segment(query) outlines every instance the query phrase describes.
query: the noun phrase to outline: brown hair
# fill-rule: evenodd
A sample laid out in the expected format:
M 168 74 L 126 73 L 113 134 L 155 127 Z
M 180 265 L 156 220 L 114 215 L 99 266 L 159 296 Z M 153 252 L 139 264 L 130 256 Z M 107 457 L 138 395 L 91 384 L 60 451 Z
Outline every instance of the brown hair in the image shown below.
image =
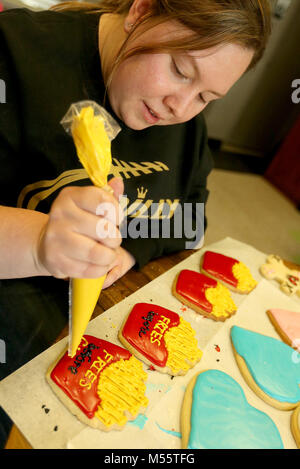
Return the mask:
M 116 66 L 127 57 L 140 53 L 151 53 L 174 50 L 204 50 L 225 43 L 234 43 L 253 50 L 254 54 L 249 69 L 254 67 L 263 55 L 271 30 L 271 11 L 270 0 L 152 0 L 151 12 L 145 16 L 139 24 L 129 35 L 119 54 Z M 162 43 L 153 42 L 153 43 L 125 51 L 125 46 L 133 35 L 144 29 L 139 27 L 143 24 L 150 27 L 168 20 L 176 20 L 194 33 L 183 38 Z M 112 13 L 126 16 L 134 0 L 101 0 L 100 3 L 81 3 L 75 1 L 61 3 L 51 8 L 58 11 L 65 10 L 83 10 L 87 12 Z

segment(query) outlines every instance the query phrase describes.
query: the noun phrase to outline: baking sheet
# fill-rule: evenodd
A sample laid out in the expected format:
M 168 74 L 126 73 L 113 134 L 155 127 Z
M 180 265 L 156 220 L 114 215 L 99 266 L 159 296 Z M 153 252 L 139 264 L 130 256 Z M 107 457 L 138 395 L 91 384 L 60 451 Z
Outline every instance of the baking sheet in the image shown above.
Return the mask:
M 146 393 L 149 398 L 149 404 L 144 416 L 140 415 L 134 422 L 128 423 L 122 431 L 103 432 L 85 426 L 70 414 L 49 387 L 45 379 L 46 370 L 67 345 L 68 337 L 54 345 L 25 365 L 0 383 L 0 403 L 34 448 L 80 448 L 85 449 L 94 448 L 117 449 L 134 448 L 155 449 L 177 449 L 181 448 L 180 429 L 180 409 L 186 385 L 197 372 L 210 368 L 219 369 L 231 375 L 242 387 L 250 404 L 268 414 L 278 426 L 285 448 L 297 448 L 289 429 L 291 412 L 279 411 L 266 404 L 249 389 L 237 368 L 230 343 L 230 327 L 235 324 L 268 335 L 279 338 L 266 314 L 266 310 L 272 308 L 283 308 L 300 312 L 300 299 L 296 297 L 289 297 L 281 292 L 276 282 L 264 280 L 257 269 L 265 260 L 267 255 L 230 237 L 205 247 L 105 312 L 90 322 L 86 332 L 117 344 L 121 345 L 117 338 L 119 328 L 124 318 L 137 302 L 151 302 L 170 309 L 178 313 L 190 322 L 196 333 L 203 356 L 200 362 L 183 377 L 171 377 L 149 369 L 145 366 L 148 376 Z M 234 316 L 223 323 L 218 323 L 200 316 L 179 302 L 171 293 L 171 285 L 177 273 L 184 268 L 199 271 L 200 260 L 204 252 L 209 249 L 237 258 L 249 267 L 254 277 L 260 283 L 250 295 L 231 294 L 239 309 Z

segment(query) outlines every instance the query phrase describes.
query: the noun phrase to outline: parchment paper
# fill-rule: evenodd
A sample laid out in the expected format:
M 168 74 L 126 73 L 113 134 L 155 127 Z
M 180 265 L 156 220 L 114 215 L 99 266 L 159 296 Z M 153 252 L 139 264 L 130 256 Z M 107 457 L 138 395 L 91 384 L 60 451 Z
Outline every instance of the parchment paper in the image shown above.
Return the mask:
M 197 372 L 210 368 L 219 369 L 229 374 L 242 386 L 249 403 L 266 413 L 274 420 L 281 435 L 285 448 L 297 448 L 289 429 L 291 412 L 279 411 L 266 404 L 253 393 L 243 379 L 237 367 L 230 342 L 230 327 L 235 324 L 280 339 L 266 315 L 266 310 L 272 308 L 282 308 L 300 312 L 300 298 L 287 296 L 280 291 L 277 282 L 264 280 L 259 272 L 259 266 L 266 261 L 266 254 L 231 238 L 227 238 L 217 243 L 205 247 L 145 286 L 92 321 L 85 332 L 121 345 L 117 337 L 119 328 L 124 318 L 137 302 L 153 302 L 178 313 L 190 322 L 195 331 L 203 356 L 200 362 L 183 377 L 171 377 L 149 369 L 145 366 L 148 376 L 146 393 L 149 398 L 149 404 L 144 416 L 140 415 L 134 422 L 128 423 L 122 431 L 103 432 L 84 426 L 66 409 L 49 387 L 45 379 L 45 374 L 48 368 L 67 344 L 67 337 L 56 344 L 15 372 L 0 383 L 0 404 L 9 415 L 34 448 L 100 448 L 110 449 L 138 448 L 181 449 L 180 428 L 180 411 L 186 385 Z M 201 316 L 181 304 L 171 293 L 171 285 L 177 273 L 184 268 L 199 271 L 200 260 L 204 252 L 209 249 L 238 259 L 246 264 L 259 284 L 250 295 L 231 294 L 238 307 L 237 313 L 231 318 L 223 323 L 217 323 Z

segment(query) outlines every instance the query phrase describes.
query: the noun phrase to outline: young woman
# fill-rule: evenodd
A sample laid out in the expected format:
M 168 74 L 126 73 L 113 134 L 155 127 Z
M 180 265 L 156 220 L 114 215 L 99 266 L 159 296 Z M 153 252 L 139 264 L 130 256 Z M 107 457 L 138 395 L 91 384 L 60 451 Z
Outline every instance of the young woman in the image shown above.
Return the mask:
M 205 204 L 208 194 L 205 181 L 212 168 L 204 121 L 201 112 L 210 102 L 225 95 L 240 77 L 257 63 L 263 54 L 270 32 L 270 8 L 268 0 L 101 0 L 100 4 L 72 3 L 58 5 L 55 11 L 32 12 L 21 9 L 0 13 L 1 50 L 0 55 L 0 78 L 5 85 L 5 102 L 0 102 L 0 218 L 0 294 L 1 338 L 6 344 L 6 363 L 0 365 L 1 379 L 51 344 L 68 318 L 67 283 L 57 279 L 72 277 L 99 277 L 107 273 L 106 288 L 135 265 L 137 269 L 153 258 L 185 248 L 190 237 L 183 228 L 180 234 L 172 227 L 169 236 L 158 235 L 163 220 L 173 220 L 177 210 L 189 204 L 195 245 L 201 241 L 203 226 L 197 218 L 197 204 Z M 93 100 L 106 107 L 123 129 L 112 143 L 113 163 L 110 184 L 114 191 L 113 195 L 93 186 L 79 163 L 71 137 L 62 128 L 60 121 L 71 104 L 86 99 Z M 122 193 L 121 205 L 128 222 L 126 233 L 120 232 L 119 221 L 97 215 L 99 204 L 109 201 L 118 211 L 118 199 Z M 99 238 L 99 225 L 109 227 L 115 236 Z

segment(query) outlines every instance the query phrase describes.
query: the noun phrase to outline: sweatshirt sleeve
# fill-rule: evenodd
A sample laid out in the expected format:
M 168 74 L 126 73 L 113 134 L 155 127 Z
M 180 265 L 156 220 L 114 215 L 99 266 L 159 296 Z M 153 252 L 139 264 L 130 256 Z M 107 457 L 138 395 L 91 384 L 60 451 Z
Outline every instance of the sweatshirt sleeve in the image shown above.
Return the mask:
M 206 229 L 207 223 L 205 208 L 209 193 L 207 186 L 207 178 L 213 168 L 213 158 L 209 147 L 205 122 L 203 116 L 198 116 L 196 124 L 197 128 L 195 139 L 195 156 L 192 160 L 190 172 L 185 185 L 185 191 L 180 204 L 176 209 L 169 225 L 164 226 L 165 220 L 160 220 L 155 227 L 152 220 L 151 228 L 148 226 L 147 238 L 132 238 L 128 232 L 123 240 L 122 246 L 132 254 L 136 260 L 135 268 L 140 269 L 150 261 L 156 258 L 186 249 L 195 249 L 203 237 Z M 140 222 L 146 222 L 146 219 Z

